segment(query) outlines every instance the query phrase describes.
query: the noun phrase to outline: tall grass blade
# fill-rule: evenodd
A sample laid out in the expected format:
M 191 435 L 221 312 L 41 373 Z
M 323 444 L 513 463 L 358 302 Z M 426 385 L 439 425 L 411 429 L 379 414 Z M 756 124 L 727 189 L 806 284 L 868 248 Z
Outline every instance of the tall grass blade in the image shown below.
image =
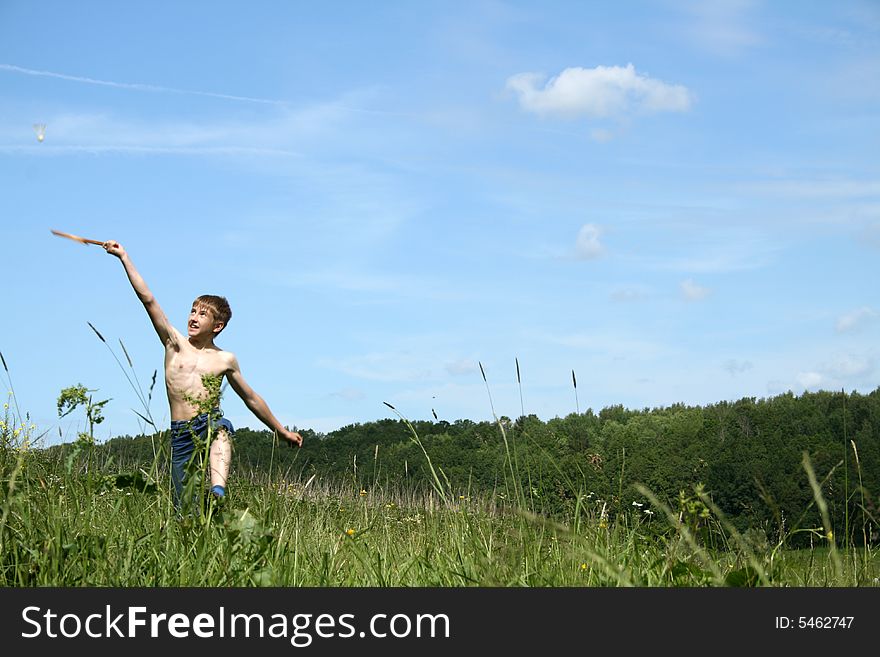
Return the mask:
M 488 385 L 486 374 L 481 362 L 478 361 L 479 368 L 486 387 L 489 398 L 490 403 L 490 407 L 492 411 L 492 415 L 496 422 L 499 420 L 495 411 L 494 404 L 492 399 L 491 392 Z
M 518 385 L 521 404 L 521 417 L 525 417 L 524 408 L 521 380 L 520 369 L 518 358 L 515 358 L 516 368 L 517 383 Z
M 444 503 L 448 502 L 447 488 L 450 484 L 447 478 L 445 487 L 439 477 L 431 459 L 418 434 L 410 421 L 401 414 L 393 405 L 386 401 L 382 403 L 390 408 L 405 424 L 408 428 L 413 436 L 412 441 L 419 447 L 426 459 L 432 479 L 432 486 L 440 497 Z
M 843 444 L 844 476 L 844 508 L 845 522 L 844 539 L 843 543 L 844 547 L 848 547 L 850 543 L 849 504 L 849 480 L 848 471 L 847 436 L 846 413 L 846 394 L 845 389 L 842 389 L 843 419 Z
M 802 465 L 807 474 L 810 486 L 813 492 L 814 499 L 819 510 L 825 532 L 825 538 L 829 543 L 832 560 L 835 570 L 835 574 L 839 582 L 842 572 L 842 568 L 830 519 L 827 503 L 821 491 L 821 488 L 817 480 L 808 452 L 803 451 Z
M 102 334 L 96 328 L 91 322 L 86 322 L 96 335 L 105 345 L 110 352 L 144 409 L 146 415 L 151 416 L 149 404 L 137 379 L 135 371 L 128 353 L 120 339 L 119 341 L 136 381 L 134 381 L 116 354 Z M 151 426 L 156 426 L 154 422 L 150 421 Z M 152 382 L 155 383 L 155 371 Z M 139 412 L 138 416 L 143 417 Z
M 14 389 L 12 382 L 11 375 L 7 366 L 5 359 L 0 351 L 0 363 L 1 361 L 3 366 L 5 373 L 6 371 L 7 380 L 16 410 L 17 417 L 20 422 L 22 416 L 20 410 L 18 406 L 17 396 Z

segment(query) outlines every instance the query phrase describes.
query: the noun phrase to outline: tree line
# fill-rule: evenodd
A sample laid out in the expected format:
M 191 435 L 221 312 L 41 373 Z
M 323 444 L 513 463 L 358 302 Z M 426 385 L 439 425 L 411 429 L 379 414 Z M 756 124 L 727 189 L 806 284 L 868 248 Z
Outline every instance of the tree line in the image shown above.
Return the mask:
M 641 485 L 673 511 L 681 512 L 698 486 L 737 529 L 761 528 L 769 536 L 783 536 L 796 547 L 814 539 L 824 524 L 817 505 L 817 486 L 826 505 L 835 538 L 855 544 L 878 541 L 877 495 L 880 490 L 880 387 L 868 394 L 821 391 L 719 402 L 704 406 L 676 405 L 636 410 L 617 405 L 546 420 L 530 415 L 513 419 L 501 416 L 497 422 L 380 420 L 349 425 L 327 434 L 297 428 L 306 440 L 299 451 L 273 442 L 269 431 L 241 428 L 235 432 L 233 478 L 259 472 L 275 478 L 320 478 L 364 489 L 379 485 L 407 490 L 430 489 L 439 480 L 451 497 L 491 496 L 503 504 L 526 504 L 530 510 L 546 515 L 566 517 L 586 499 L 606 500 L 608 513 L 649 507 Z M 97 446 L 120 464 L 150 464 L 156 449 L 167 456 L 167 432 L 150 436 L 118 437 Z M 815 472 L 816 486 L 810 484 L 807 468 Z

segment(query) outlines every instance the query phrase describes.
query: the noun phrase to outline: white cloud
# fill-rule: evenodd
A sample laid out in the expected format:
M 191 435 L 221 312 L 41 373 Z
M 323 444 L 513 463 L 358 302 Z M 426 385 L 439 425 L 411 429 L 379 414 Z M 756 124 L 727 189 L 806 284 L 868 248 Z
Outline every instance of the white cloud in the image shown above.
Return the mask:
M 831 377 L 842 380 L 855 379 L 864 379 L 873 373 L 875 369 L 875 362 L 870 356 L 850 355 L 838 357 L 836 360 L 824 366 L 823 370 Z
M 814 390 L 819 388 L 823 382 L 824 378 L 820 373 L 811 371 L 809 372 L 802 372 L 797 375 L 796 379 L 799 386 L 807 390 L 813 389 Z
M 840 333 L 852 331 L 857 329 L 863 326 L 878 316 L 878 312 L 869 307 L 865 306 L 840 316 L 836 323 L 836 330 Z
M 463 358 L 447 363 L 445 366 L 445 370 L 450 374 L 454 376 L 459 376 L 473 373 L 477 371 L 477 364 L 472 360 Z
M 806 390 L 804 391 L 855 389 L 864 386 L 870 389 L 876 388 L 877 354 L 867 353 L 858 354 L 850 353 L 834 355 L 828 354 L 823 361 L 815 364 L 808 369 L 798 371 L 794 376 L 787 380 L 775 380 L 768 382 L 768 392 L 773 395 L 786 391 Z
M 680 289 L 685 299 L 689 301 L 698 301 L 706 298 L 711 293 L 710 289 L 699 285 L 691 279 L 686 279 L 680 283 Z
M 575 256 L 581 260 L 595 259 L 602 255 L 604 249 L 599 239 L 602 231 L 600 227 L 594 224 L 585 224 L 580 230 L 577 237 L 575 247 Z
M 618 118 L 633 112 L 650 113 L 668 111 L 688 111 L 693 101 L 693 95 L 685 86 L 668 84 L 637 73 L 633 65 L 629 63 L 626 67 L 614 66 L 600 66 L 590 69 L 575 67 L 568 68 L 545 83 L 546 76 L 538 73 L 522 73 L 511 76 L 507 81 L 506 87 L 517 94 L 522 109 L 543 116 L 559 116 L 565 118 L 573 118 L 584 116 L 595 118 Z

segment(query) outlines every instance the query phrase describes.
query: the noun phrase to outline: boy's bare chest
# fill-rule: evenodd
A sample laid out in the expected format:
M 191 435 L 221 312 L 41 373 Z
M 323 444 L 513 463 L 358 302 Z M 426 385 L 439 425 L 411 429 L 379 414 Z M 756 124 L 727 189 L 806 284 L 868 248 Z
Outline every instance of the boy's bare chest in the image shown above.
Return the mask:
M 206 374 L 221 376 L 226 371 L 227 367 L 223 352 L 218 350 L 198 350 L 186 347 L 178 351 L 171 351 L 167 354 L 165 366 L 166 376 L 170 379 L 178 380 L 193 377 L 200 377 Z

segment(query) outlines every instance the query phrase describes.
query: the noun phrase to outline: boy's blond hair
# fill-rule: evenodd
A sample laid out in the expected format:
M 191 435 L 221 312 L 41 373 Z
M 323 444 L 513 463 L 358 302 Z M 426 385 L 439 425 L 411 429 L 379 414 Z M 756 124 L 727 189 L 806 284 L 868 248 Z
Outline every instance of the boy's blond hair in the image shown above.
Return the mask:
M 215 321 L 223 323 L 223 328 L 225 328 L 232 316 L 232 311 L 226 298 L 221 296 L 207 295 L 201 295 L 194 300 L 193 305 L 195 307 L 203 306 L 211 310 L 214 316 Z

